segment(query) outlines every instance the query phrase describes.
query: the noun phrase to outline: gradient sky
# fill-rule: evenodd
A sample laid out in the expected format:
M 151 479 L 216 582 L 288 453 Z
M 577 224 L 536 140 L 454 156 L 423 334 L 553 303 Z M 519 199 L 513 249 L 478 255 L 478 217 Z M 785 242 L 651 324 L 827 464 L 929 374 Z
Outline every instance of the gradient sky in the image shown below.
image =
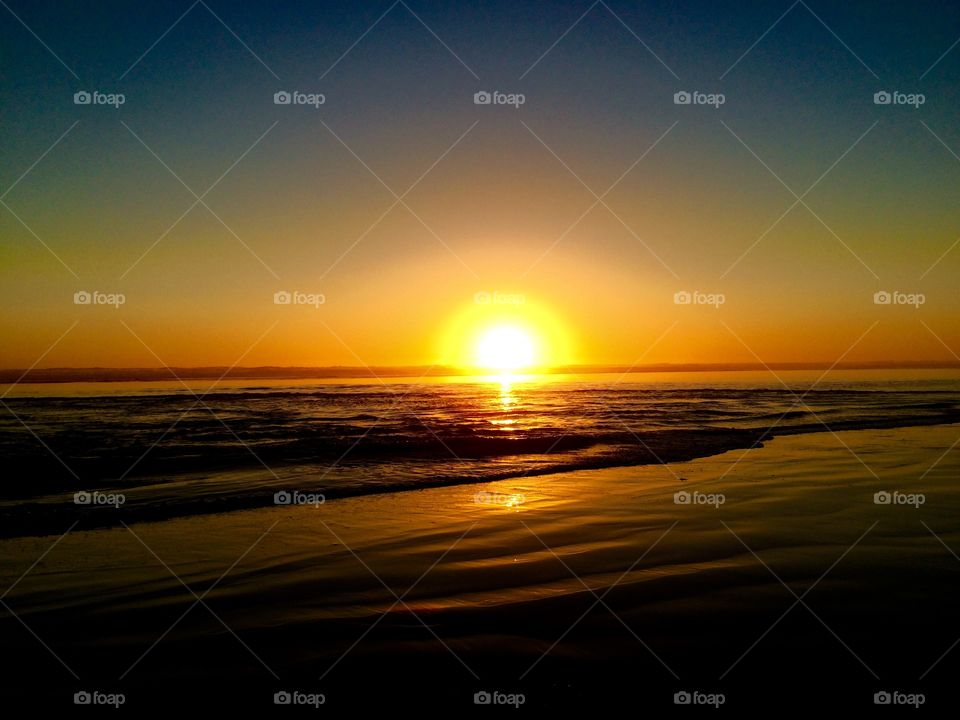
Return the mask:
M 406 2 L 222 2 L 158 2 L 5 2 L 0 19 L 0 367 L 63 366 L 428 364 L 446 359 L 451 323 L 473 305 L 476 292 L 523 293 L 523 313 L 551 316 L 570 343 L 558 360 L 587 363 L 884 360 L 951 360 L 960 349 L 960 246 L 943 256 L 960 235 L 960 125 L 960 45 L 960 5 L 948 2 L 755 2 Z M 472 95 L 480 89 L 524 93 L 523 108 L 477 106 Z M 276 306 L 272 295 L 280 289 L 324 294 L 322 308 Z M 74 105 L 77 90 L 124 93 L 121 109 Z M 322 108 L 274 105 L 277 90 L 324 93 Z M 124 293 L 120 309 L 73 304 L 79 290 Z M 674 105 L 678 90 L 726 94 L 721 108 Z M 925 294 L 921 308 L 874 305 L 879 290 Z M 925 94 L 923 107 L 874 105 L 877 90 Z M 723 307 L 675 305 L 675 292 L 724 293 Z M 642 160 L 588 213 L 595 200 L 646 152 Z M 229 169 L 225 177 L 172 228 L 176 220 Z

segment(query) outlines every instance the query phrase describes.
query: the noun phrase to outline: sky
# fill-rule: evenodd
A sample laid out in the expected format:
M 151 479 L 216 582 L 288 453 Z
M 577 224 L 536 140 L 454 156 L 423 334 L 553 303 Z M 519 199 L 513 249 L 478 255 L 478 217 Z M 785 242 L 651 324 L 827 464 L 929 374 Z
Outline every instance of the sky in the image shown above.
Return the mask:
M 517 321 L 539 337 L 545 362 L 587 364 L 951 360 L 960 352 L 960 305 L 955 280 L 960 270 L 960 126 L 955 122 L 960 95 L 960 6 L 947 2 L 595 2 L 154 2 L 3 2 L 0 23 L 0 368 L 246 365 L 422 365 L 464 362 L 477 331 L 489 323 Z M 275 104 L 275 92 L 323 95 L 323 104 Z M 475 104 L 480 91 L 523 96 L 523 104 Z M 95 91 L 124 104 L 75 104 L 75 93 Z M 676 104 L 677 92 L 698 93 L 706 103 Z M 891 104 L 876 104 L 877 92 L 902 93 Z M 292 304 L 275 303 L 276 293 L 299 293 Z

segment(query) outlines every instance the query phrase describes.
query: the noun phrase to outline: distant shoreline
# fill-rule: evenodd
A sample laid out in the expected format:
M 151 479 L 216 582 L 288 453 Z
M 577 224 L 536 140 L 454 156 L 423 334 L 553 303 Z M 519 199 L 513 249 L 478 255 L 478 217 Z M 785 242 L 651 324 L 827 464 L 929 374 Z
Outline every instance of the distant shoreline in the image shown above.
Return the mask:
M 91 382 L 145 382 L 191 380 L 245 379 L 252 380 L 283 379 L 319 379 L 475 377 L 485 376 L 475 370 L 438 366 L 362 367 L 357 366 L 295 367 L 266 366 L 256 367 L 212 367 L 194 367 L 112 368 L 107 367 L 67 368 L 0 369 L 0 384 L 23 383 L 37 384 Z M 866 370 L 960 370 L 960 361 L 940 362 L 930 361 L 896 362 L 875 361 L 842 363 L 820 362 L 733 363 L 704 363 L 625 365 L 571 365 L 525 371 L 523 375 L 682 373 L 705 372 L 786 371 Z

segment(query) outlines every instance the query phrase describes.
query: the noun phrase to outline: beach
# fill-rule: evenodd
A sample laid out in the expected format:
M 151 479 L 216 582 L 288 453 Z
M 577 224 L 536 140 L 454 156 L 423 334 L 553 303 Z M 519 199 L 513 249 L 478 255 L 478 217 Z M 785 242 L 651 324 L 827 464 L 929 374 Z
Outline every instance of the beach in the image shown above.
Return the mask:
M 673 705 L 675 692 L 706 700 L 721 693 L 727 706 L 754 704 L 758 697 L 813 706 L 827 702 L 869 709 L 875 692 L 924 692 L 927 706 L 941 700 L 960 659 L 946 652 L 960 635 L 952 594 L 960 569 L 959 458 L 949 451 L 960 435 L 960 424 L 931 427 L 813 433 L 776 438 L 762 446 L 674 464 L 585 470 L 499 481 L 334 499 L 316 505 L 263 508 L 90 530 L 78 525 L 65 535 L 0 540 L 6 612 L 0 624 L 6 645 L 21 658 L 7 673 L 8 693 L 26 701 L 42 682 L 49 700 L 70 705 L 74 691 L 122 692 L 127 709 L 168 703 L 272 705 L 275 692 L 322 695 L 328 708 L 388 703 L 391 693 L 419 694 L 450 707 L 470 708 L 477 692 L 523 695 L 525 706 L 602 705 L 640 696 L 652 707 Z
M 722 710 L 743 716 L 958 711 L 960 560 L 960 123 L 960 2 L 480 2 L 95 2 L 0 0 L 0 155 L 0 719 L 77 713 L 271 718 L 289 711 L 357 718 L 432 715 L 458 719 L 500 712 L 648 718 Z

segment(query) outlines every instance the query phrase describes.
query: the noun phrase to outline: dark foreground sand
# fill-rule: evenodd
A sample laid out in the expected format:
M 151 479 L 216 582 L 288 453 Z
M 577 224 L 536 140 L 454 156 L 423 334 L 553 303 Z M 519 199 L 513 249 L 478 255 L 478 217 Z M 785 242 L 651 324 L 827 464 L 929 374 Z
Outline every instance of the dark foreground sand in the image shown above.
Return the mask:
M 373 704 L 413 710 L 436 706 L 471 711 L 476 691 L 523 693 L 526 707 L 633 704 L 638 708 L 673 707 L 675 692 L 724 693 L 726 707 L 852 707 L 872 712 L 875 692 L 925 693 L 926 707 L 954 704 L 952 684 L 960 665 L 960 619 L 955 612 L 960 568 L 960 451 L 946 452 L 960 436 L 960 425 L 779 437 L 764 448 L 671 465 L 600 470 L 331 501 L 323 506 L 254 510 L 89 531 L 77 526 L 51 549 L 55 536 L 0 541 L 0 580 L 4 591 L 0 630 L 6 662 L 2 683 L 6 701 L 71 709 L 75 691 L 123 692 L 127 711 L 168 705 L 272 707 L 275 691 L 323 693 L 326 712 Z M 922 506 L 874 504 L 877 491 L 924 494 Z M 676 491 L 723 494 L 723 505 L 675 503 Z

